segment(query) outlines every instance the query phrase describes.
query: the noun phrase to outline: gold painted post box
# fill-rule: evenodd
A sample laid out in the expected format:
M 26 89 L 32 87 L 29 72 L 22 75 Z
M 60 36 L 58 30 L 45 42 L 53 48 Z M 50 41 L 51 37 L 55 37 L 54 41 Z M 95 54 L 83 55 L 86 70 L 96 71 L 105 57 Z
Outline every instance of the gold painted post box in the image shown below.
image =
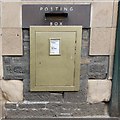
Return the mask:
M 80 26 L 31 26 L 30 29 L 30 90 L 33 91 L 79 91 L 80 81 L 80 55 L 81 47 L 82 31 L 82 27 Z

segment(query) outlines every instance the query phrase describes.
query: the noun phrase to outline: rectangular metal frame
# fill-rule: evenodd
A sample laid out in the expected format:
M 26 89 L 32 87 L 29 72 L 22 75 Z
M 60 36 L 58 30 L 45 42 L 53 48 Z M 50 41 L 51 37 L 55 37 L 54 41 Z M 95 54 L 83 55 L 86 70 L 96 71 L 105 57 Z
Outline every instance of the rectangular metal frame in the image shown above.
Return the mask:
M 49 26 L 31 26 L 30 29 L 30 90 L 33 91 L 79 91 L 80 85 L 80 57 L 81 49 L 80 51 L 81 47 L 82 33 L 82 27 L 80 26 L 51 26 L 53 27 Z M 52 32 L 50 31 L 55 32 L 75 32 L 76 34 L 76 43 L 74 65 L 74 85 L 72 86 L 43 86 L 38 85 L 37 87 L 36 83 L 36 79 L 35 74 L 36 70 L 35 66 L 36 62 L 36 55 L 35 50 L 36 46 L 35 44 L 36 34 L 34 33 L 39 32 Z

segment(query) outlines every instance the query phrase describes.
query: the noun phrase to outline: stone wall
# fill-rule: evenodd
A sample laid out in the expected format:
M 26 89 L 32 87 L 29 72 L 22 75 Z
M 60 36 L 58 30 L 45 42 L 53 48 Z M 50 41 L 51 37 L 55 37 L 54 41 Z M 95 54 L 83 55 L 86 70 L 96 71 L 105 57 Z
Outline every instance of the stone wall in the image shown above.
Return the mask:
M 5 112 L 4 117 L 13 119 L 22 118 L 30 118 L 53 117 L 70 117 L 93 116 L 102 116 L 108 115 L 108 103 L 110 99 L 111 89 L 111 84 L 113 65 L 114 52 L 117 15 L 118 1 L 116 0 L 106 0 L 103 2 L 96 0 L 64 0 L 66 1 L 58 0 L 51 1 L 45 0 L 0 0 L 0 14 L 1 16 L 0 33 L 0 92 L 1 97 L 0 101 L 5 101 L 6 103 L 4 108 Z M 29 68 L 30 62 L 29 55 L 30 49 L 29 42 L 30 40 L 29 29 L 22 29 L 22 14 L 21 9 L 23 4 L 35 4 L 33 3 L 40 4 L 82 4 L 87 3 L 91 4 L 91 22 L 90 28 L 83 29 L 82 39 L 81 66 L 80 74 L 81 72 L 80 81 L 80 92 L 30 92 L 30 88 L 29 83 L 30 79 L 29 75 L 30 67 Z
M 81 67 L 80 74 L 81 72 L 80 81 L 80 91 L 78 92 L 30 92 L 30 88 L 29 84 L 30 80 L 30 75 L 29 73 L 30 69 L 29 56 L 30 50 L 29 41 L 30 43 L 29 36 L 29 30 L 27 29 L 23 29 L 23 46 L 24 52 L 22 57 L 3 57 L 3 62 L 4 72 L 3 76 L 4 80 L 8 81 L 15 79 L 16 81 L 21 79 L 22 81 L 23 79 L 23 93 L 24 98 L 23 102 L 17 103 L 8 103 L 5 105 L 6 111 L 6 118 L 30 118 L 51 117 L 73 117 L 101 115 L 106 115 L 107 113 L 106 105 L 104 102 L 100 102 L 98 98 L 99 103 L 90 104 L 87 99 L 88 83 L 88 79 L 96 79 L 101 80 L 99 79 L 104 79 L 104 81 L 106 81 L 108 72 L 108 56 L 89 56 L 88 52 L 90 37 L 90 29 L 83 29 L 82 47 L 81 58 Z M 100 101 L 109 101 L 109 97 L 108 95 L 108 100 L 105 95 L 102 100 Z

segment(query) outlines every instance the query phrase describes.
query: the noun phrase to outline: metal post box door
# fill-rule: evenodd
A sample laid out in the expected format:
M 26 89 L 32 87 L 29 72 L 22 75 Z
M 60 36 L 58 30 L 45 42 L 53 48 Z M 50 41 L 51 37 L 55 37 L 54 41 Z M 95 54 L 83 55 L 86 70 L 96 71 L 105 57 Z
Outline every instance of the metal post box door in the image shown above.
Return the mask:
M 74 27 L 76 26 L 41 26 L 35 27 L 37 26 L 32 26 L 30 29 L 31 32 L 30 35 L 30 81 L 31 91 L 77 91 L 79 90 L 80 72 L 80 51 L 81 37 L 81 33 L 82 29 L 80 26 Z

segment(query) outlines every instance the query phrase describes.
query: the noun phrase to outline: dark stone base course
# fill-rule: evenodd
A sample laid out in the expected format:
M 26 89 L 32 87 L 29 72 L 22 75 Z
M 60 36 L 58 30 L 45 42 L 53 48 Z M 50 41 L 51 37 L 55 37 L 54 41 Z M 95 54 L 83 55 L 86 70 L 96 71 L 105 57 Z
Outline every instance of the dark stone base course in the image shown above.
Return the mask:
M 92 118 L 29 118 L 23 119 L 25 118 L 21 119 L 15 119 L 17 118 L 13 119 L 1 119 L 4 120 L 120 120 L 120 118 L 94 118 L 90 117 Z
M 18 105 L 12 104 L 7 104 L 5 105 L 6 109 L 6 118 L 10 119 L 27 118 L 42 118 L 40 117 L 44 118 L 45 116 L 45 118 L 52 117 L 54 118 L 59 117 L 57 118 L 64 117 L 73 117 L 90 116 L 97 116 L 95 115 L 99 116 L 104 115 L 104 110 L 105 108 L 104 103 L 88 104 L 89 103 L 80 104 L 64 103 L 47 103 L 45 104 L 16 104 Z M 37 105 L 38 107 L 35 106 Z

